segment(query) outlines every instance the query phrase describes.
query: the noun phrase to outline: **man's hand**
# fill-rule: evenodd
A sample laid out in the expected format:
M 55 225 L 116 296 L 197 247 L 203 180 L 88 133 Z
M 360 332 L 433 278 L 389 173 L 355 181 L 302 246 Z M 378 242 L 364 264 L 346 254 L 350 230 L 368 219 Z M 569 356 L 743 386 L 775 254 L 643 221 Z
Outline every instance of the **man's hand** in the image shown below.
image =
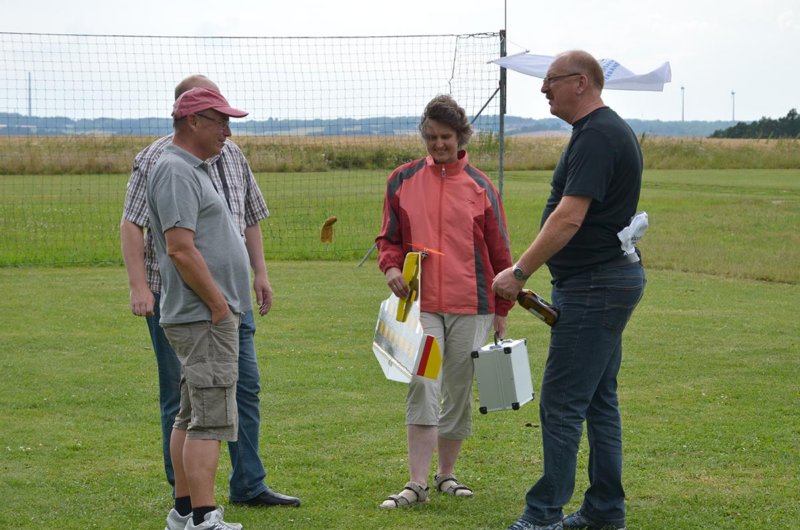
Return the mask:
M 130 301 L 132 313 L 137 316 L 149 317 L 154 315 L 154 307 L 155 299 L 153 294 L 148 287 L 144 287 L 135 289 L 133 287 L 130 291 Z
M 508 300 L 515 300 L 517 295 L 525 284 L 524 280 L 517 279 L 513 274 L 513 267 L 510 267 L 497 274 L 493 281 L 492 288 L 496 295 Z
M 259 312 L 260 316 L 266 315 L 271 309 L 273 301 L 273 292 L 270 283 L 266 276 L 256 275 L 254 279 L 253 286 L 256 298 L 256 301 L 259 307 Z
M 231 312 L 230 307 L 226 304 L 218 309 L 211 308 L 211 320 L 212 324 L 216 325 L 227 317 Z

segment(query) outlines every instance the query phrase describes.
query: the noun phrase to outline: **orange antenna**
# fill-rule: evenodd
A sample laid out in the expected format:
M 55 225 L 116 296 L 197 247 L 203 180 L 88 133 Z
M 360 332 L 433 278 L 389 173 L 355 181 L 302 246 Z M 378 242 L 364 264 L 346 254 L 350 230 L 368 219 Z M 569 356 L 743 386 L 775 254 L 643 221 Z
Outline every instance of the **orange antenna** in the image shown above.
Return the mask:
M 410 242 L 409 245 L 412 248 L 420 251 L 424 253 L 435 254 L 442 256 L 444 256 L 444 253 L 437 250 L 432 249 L 425 246 L 416 244 L 417 243 Z

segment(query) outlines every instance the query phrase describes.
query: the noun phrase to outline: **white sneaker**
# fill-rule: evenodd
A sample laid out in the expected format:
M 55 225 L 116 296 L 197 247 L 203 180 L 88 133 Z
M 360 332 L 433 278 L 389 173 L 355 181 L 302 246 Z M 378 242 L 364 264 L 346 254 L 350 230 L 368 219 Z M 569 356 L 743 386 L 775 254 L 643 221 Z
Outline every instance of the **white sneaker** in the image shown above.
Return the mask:
M 223 521 L 223 515 L 224 509 L 220 506 L 215 510 L 206 514 L 204 518 L 204 522 L 199 525 L 195 526 L 191 517 L 189 518 L 184 530 L 242 530 L 242 525 L 237 523 L 230 523 Z
M 186 516 L 181 516 L 173 507 L 170 511 L 167 517 L 165 530 L 185 530 L 187 524 L 192 518 L 191 512 Z

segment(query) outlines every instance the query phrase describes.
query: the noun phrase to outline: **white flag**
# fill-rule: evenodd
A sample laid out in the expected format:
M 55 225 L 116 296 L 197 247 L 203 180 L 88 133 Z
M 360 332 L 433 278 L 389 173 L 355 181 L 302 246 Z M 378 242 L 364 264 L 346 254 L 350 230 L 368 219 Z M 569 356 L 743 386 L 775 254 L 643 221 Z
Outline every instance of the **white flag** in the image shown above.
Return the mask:
M 636 74 L 623 66 L 617 61 L 613 59 L 600 59 L 599 62 L 603 70 L 605 79 L 605 88 L 623 90 L 656 91 L 663 91 L 664 84 L 671 81 L 671 70 L 669 62 L 664 63 L 656 69 L 644 74 Z M 551 56 L 537 55 L 525 52 L 500 58 L 490 62 L 514 71 L 540 78 L 544 78 L 550 65 L 555 58 Z

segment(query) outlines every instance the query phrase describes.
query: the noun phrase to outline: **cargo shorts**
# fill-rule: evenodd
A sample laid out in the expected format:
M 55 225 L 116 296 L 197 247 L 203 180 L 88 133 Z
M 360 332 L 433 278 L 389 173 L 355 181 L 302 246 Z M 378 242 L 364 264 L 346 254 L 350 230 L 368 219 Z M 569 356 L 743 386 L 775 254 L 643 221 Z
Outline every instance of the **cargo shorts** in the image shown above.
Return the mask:
M 215 325 L 209 321 L 164 325 L 164 331 L 181 364 L 180 399 L 180 409 L 175 419 L 173 428 L 187 431 L 187 439 L 201 439 L 237 441 L 238 427 L 238 417 L 236 401 L 236 388 L 238 377 L 239 329 L 240 315 L 233 313 Z

